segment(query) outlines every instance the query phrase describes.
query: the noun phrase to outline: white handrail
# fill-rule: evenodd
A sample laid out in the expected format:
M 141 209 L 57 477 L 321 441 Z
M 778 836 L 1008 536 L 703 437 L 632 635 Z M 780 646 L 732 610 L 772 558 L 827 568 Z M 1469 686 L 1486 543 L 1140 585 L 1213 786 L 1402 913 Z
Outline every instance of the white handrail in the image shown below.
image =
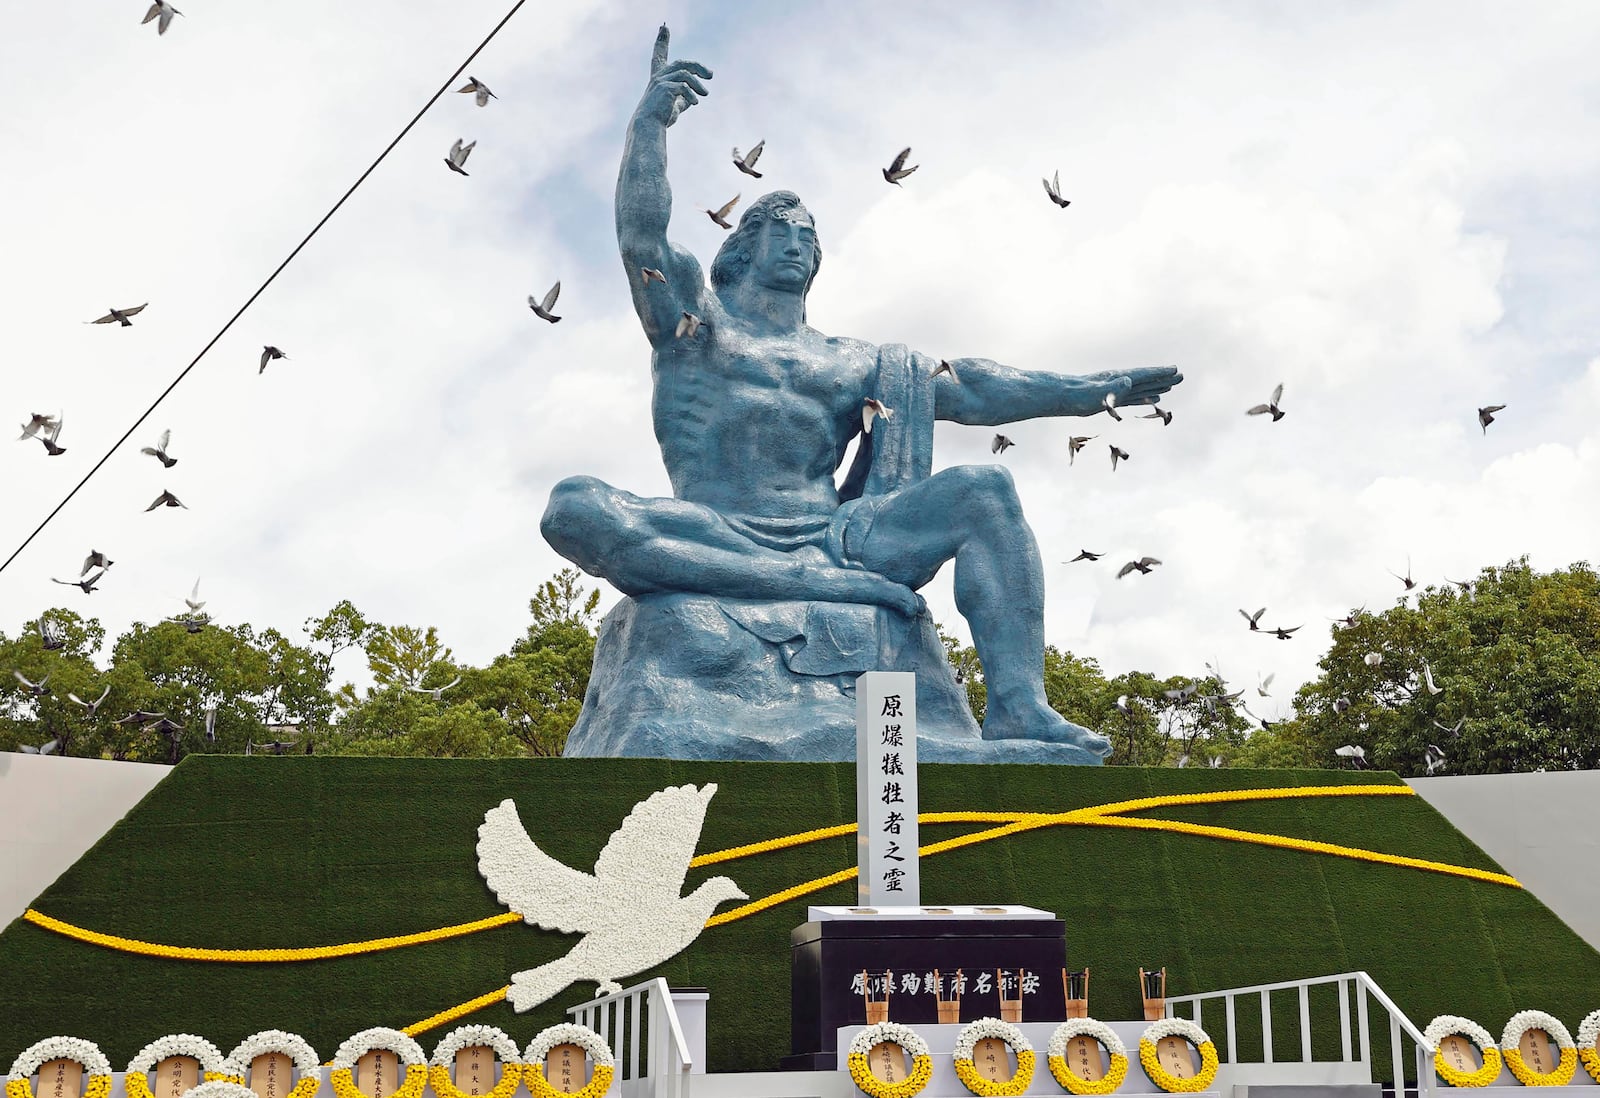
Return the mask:
M 1437 1083 L 1432 1066 L 1433 1050 L 1422 1032 L 1364 970 L 1325 976 L 1168 997 L 1165 1010 L 1167 1017 L 1175 1017 L 1179 1005 L 1189 1007 L 1192 1020 L 1200 1021 L 1204 1003 L 1221 1000 L 1225 1010 L 1227 1062 L 1238 1063 L 1235 1003 L 1240 996 L 1260 997 L 1263 1064 L 1284 1063 L 1275 1059 L 1272 1041 L 1271 993 L 1278 991 L 1297 991 L 1301 1042 L 1301 1063 L 1312 1063 L 1310 1041 L 1311 1029 L 1309 989 L 1315 986 L 1338 984 L 1341 1063 L 1364 1065 L 1371 1081 L 1371 1054 L 1367 1004 L 1368 994 L 1383 1008 L 1389 1020 L 1392 1071 L 1398 1096 L 1405 1091 L 1402 1033 L 1412 1041 L 1420 1098 L 1436 1098 Z M 1353 989 L 1356 997 L 1356 1043 L 1351 1042 L 1348 989 Z
M 622 1098 L 687 1098 L 694 1062 L 666 980 L 657 978 L 568 1007 L 568 1016 L 596 1031 L 612 1045 Z M 645 1049 L 640 1027 L 641 1002 L 650 1045 Z M 644 1069 L 640 1069 L 641 1050 L 644 1054 Z

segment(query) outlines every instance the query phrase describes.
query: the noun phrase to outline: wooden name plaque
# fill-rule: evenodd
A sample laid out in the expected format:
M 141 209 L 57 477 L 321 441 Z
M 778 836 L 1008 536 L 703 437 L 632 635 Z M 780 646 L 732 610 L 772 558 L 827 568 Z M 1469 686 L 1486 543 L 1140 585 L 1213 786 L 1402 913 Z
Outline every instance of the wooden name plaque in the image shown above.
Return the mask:
M 293 1070 L 291 1058 L 284 1053 L 275 1052 L 261 1054 L 253 1059 L 248 1067 L 248 1085 L 259 1098 L 284 1098 L 293 1089 Z
M 871 1073 L 884 1083 L 891 1084 L 899 1083 L 909 1076 L 909 1071 L 903 1048 L 898 1043 L 886 1041 L 877 1044 L 869 1051 L 868 1062 Z
M 1069 1040 L 1066 1046 L 1065 1061 L 1072 1072 L 1086 1081 L 1093 1082 L 1103 1079 L 1106 1073 L 1099 1042 L 1089 1036 L 1077 1036 Z
M 84 1069 L 82 1064 L 73 1059 L 55 1059 L 43 1063 L 38 1072 L 39 1084 L 36 1092 L 37 1098 L 79 1098 L 82 1092 Z
M 1538 1074 L 1548 1074 L 1558 1066 L 1559 1054 L 1552 1050 L 1548 1033 L 1542 1029 L 1532 1028 L 1525 1030 L 1519 1041 L 1519 1051 L 1524 1064 L 1532 1071 Z
M 151 1089 L 155 1098 L 180 1098 L 200 1082 L 200 1065 L 197 1059 L 187 1056 L 170 1056 L 155 1065 L 151 1081 Z
M 357 1061 L 354 1074 L 354 1081 L 358 1089 L 371 1098 L 389 1098 L 399 1088 L 399 1058 L 393 1051 L 386 1049 L 373 1049 L 362 1055 Z
M 580 1090 L 587 1084 L 585 1051 L 580 1045 L 569 1043 L 554 1045 L 546 1057 L 545 1066 L 546 1080 L 554 1090 L 563 1093 L 574 1093 Z
M 1474 1044 L 1467 1038 L 1458 1034 L 1449 1034 L 1440 1039 L 1439 1049 L 1447 1064 L 1456 1070 L 1466 1074 L 1471 1074 L 1481 1070 L 1482 1065 L 1478 1050 Z
M 493 1089 L 497 1082 L 495 1054 L 491 1047 L 480 1045 L 462 1047 L 455 1055 L 453 1080 L 456 1087 L 468 1096 L 485 1095 Z
M 982 1038 L 974 1044 L 973 1062 L 976 1073 L 982 1078 L 995 1083 L 1007 1083 L 1015 1076 L 1015 1068 L 1011 1061 L 1011 1053 L 1008 1045 L 1001 1038 Z
M 1157 1059 L 1159 1066 L 1174 1078 L 1185 1079 L 1194 1077 L 1197 1073 L 1192 1053 L 1192 1047 L 1184 1038 L 1177 1036 L 1169 1036 L 1161 1039 L 1157 1044 Z

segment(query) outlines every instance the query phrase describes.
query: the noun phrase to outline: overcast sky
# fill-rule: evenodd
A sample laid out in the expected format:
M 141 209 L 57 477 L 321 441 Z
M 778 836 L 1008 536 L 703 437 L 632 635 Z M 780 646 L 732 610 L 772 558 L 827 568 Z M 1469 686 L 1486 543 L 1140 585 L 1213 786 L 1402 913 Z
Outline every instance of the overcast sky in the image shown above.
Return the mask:
M 669 133 L 675 238 L 709 262 L 722 234 L 698 209 L 756 189 L 727 156 L 765 138 L 762 186 L 798 190 L 814 213 L 826 258 L 808 312 L 821 331 L 1064 373 L 1177 363 L 1187 380 L 1166 402 L 1175 421 L 1032 421 L 1004 429 L 1017 446 L 992 459 L 989 428 L 940 426 L 935 467 L 1004 460 L 1045 553 L 1048 641 L 1120 670 L 1197 675 L 1211 659 L 1240 685 L 1275 670 L 1280 705 L 1328 646 L 1330 615 L 1391 605 L 1405 570 L 1430 583 L 1525 553 L 1540 570 L 1596 557 L 1600 539 L 1600 68 L 1600 6 L 1592 3 L 1060 4 L 577 4 L 545 0 L 523 10 L 470 68 L 500 95 L 486 110 L 448 94 L 136 435 L 0 578 L 0 627 L 8 632 L 57 603 L 99 616 L 110 632 L 174 613 L 197 576 L 217 618 L 290 633 L 344 597 L 385 624 L 435 625 L 460 660 L 485 663 L 523 631 L 532 589 L 564 564 L 537 531 L 551 485 L 581 472 L 644 495 L 669 493 L 649 422 L 649 349 L 630 308 L 610 210 L 624 127 L 645 81 L 656 24 L 671 24 L 673 53 L 712 67 L 711 95 Z M 65 411 L 61 458 L 30 441 L 0 448 L 4 559 L 220 326 L 503 14 L 509 0 L 346 0 L 314 8 L 189 0 L 165 37 L 139 22 L 145 0 L 18 8 L 0 39 L 0 130 L 11 153 L 1 216 L 5 415 Z M 61 586 L 93 546 L 118 562 L 92 598 Z M 1250 635 L 1235 610 L 1265 605 L 1265 623 L 1305 626 L 1288 644 Z M 945 569 L 925 592 L 941 623 L 964 635 Z M 563 323 L 545 325 L 524 304 L 559 277 Z M 898 189 L 878 171 L 907 143 L 921 169 Z M 464 179 L 440 163 L 456 137 L 478 141 Z M 1166 562 L 1150 575 L 1114 580 L 1118 563 L 1147 553 Z M 1242 414 L 1284 382 L 1282 422 Z M 133 329 L 82 323 L 148 300 Z M 174 469 L 137 453 L 169 427 Z M 1070 209 L 1049 204 L 1038 180 L 1058 169 Z M 1489 402 L 1510 405 L 1484 436 L 1474 411 Z M 1069 468 L 1068 434 L 1100 435 Z M 165 487 L 190 509 L 142 510 Z M 1100 564 L 1062 564 L 1081 547 L 1109 554 Z M 291 356 L 256 374 L 263 343 Z M 1113 475 L 1108 440 L 1133 455 Z

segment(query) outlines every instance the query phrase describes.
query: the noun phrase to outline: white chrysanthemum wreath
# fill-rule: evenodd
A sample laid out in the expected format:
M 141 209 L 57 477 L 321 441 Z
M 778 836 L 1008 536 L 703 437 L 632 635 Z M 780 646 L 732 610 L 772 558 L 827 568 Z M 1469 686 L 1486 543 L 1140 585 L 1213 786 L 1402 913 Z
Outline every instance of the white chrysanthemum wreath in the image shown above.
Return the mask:
M 190 1057 L 198 1061 L 202 1073 L 201 1082 L 226 1082 L 240 1084 L 244 1082 L 242 1068 L 210 1041 L 197 1035 L 180 1033 L 165 1036 L 149 1043 L 134 1056 L 127 1067 L 124 1082 L 127 1098 L 154 1098 L 149 1083 L 149 1073 L 160 1063 L 170 1057 L 179 1056 Z
M 257 1098 L 254 1091 L 244 1084 L 225 1079 L 203 1082 L 186 1092 L 184 1098 Z
M 259 1032 L 244 1039 L 229 1055 L 229 1059 L 238 1064 L 243 1072 L 248 1072 L 257 1057 L 272 1054 L 280 1054 L 289 1058 L 298 1077 L 284 1098 L 313 1098 L 321 1086 L 320 1061 L 313 1047 L 301 1035 L 274 1029 Z
M 41 1040 L 21 1052 L 14 1060 L 6 1082 L 6 1098 L 34 1098 L 30 1078 L 47 1062 L 59 1059 L 71 1060 L 80 1064 L 88 1075 L 89 1079 L 83 1098 L 108 1098 L 111 1087 L 112 1075 L 110 1063 L 98 1046 L 87 1040 L 66 1036 L 56 1036 Z
M 532 1098 L 602 1098 L 610 1089 L 614 1073 L 614 1057 L 608 1044 L 598 1033 L 587 1027 L 573 1023 L 562 1023 L 543 1030 L 530 1042 L 523 1054 L 523 1080 Z M 545 1074 L 545 1062 L 551 1050 L 560 1044 L 573 1044 L 582 1048 L 593 1067 L 592 1075 L 585 1086 L 571 1095 L 565 1095 L 552 1087 Z
M 932 1061 L 929 1046 L 916 1032 L 904 1025 L 891 1022 L 880 1022 L 866 1027 L 852 1040 L 848 1054 L 849 1071 L 857 1087 L 872 1098 L 911 1098 L 922 1090 L 931 1079 Z M 867 1056 L 872 1049 L 884 1042 L 896 1044 L 912 1059 L 912 1067 L 906 1079 L 894 1084 L 886 1083 L 871 1071 Z
M 1596 1082 L 1600 1082 L 1600 1048 L 1596 1047 L 1600 1039 L 1600 1010 L 1595 1010 L 1584 1017 L 1579 1026 L 1576 1039 L 1578 1056 L 1585 1069 Z
M 1174 1017 L 1159 1019 L 1146 1028 L 1139 1042 L 1140 1062 L 1148 1077 L 1163 1090 L 1172 1093 L 1193 1093 L 1207 1090 L 1215 1079 L 1219 1065 L 1219 1059 L 1214 1045 L 1201 1026 L 1190 1020 Z M 1180 1078 L 1168 1072 L 1160 1065 L 1157 1055 L 1157 1044 L 1168 1037 L 1179 1037 L 1194 1045 L 1201 1055 L 1201 1066 L 1199 1072 L 1191 1078 Z
M 970 1023 L 959 1033 L 953 1052 L 955 1072 L 968 1090 L 982 1098 L 1013 1098 L 1025 1093 L 1032 1081 L 1035 1065 L 1035 1056 L 1031 1043 L 1017 1026 L 999 1019 L 988 1017 Z M 1017 1058 L 1017 1067 L 1011 1078 L 1003 1082 L 994 1082 L 978 1074 L 973 1058 L 977 1042 L 995 1037 L 1003 1041 Z
M 1552 1015 L 1541 1011 L 1530 1010 L 1517 1013 L 1508 1022 L 1503 1031 L 1500 1044 L 1502 1057 L 1516 1078 L 1525 1086 L 1567 1085 L 1574 1077 L 1578 1059 L 1577 1048 L 1564 1024 Z M 1549 1072 L 1535 1072 L 1522 1058 L 1520 1044 L 1524 1034 L 1533 1029 L 1542 1030 L 1558 1048 L 1558 1061 Z
M 1424 1038 L 1432 1048 L 1434 1068 L 1438 1076 L 1453 1087 L 1482 1087 L 1493 1083 L 1500 1073 L 1502 1062 L 1500 1054 L 1492 1036 L 1484 1027 L 1464 1017 L 1449 1015 L 1442 1015 L 1433 1019 L 1424 1030 Z M 1478 1047 L 1482 1058 L 1482 1066 L 1474 1073 L 1461 1072 L 1446 1062 L 1440 1045 L 1443 1038 L 1452 1035 L 1464 1037 Z
M 474 1024 L 459 1027 L 445 1035 L 435 1049 L 430 1070 L 430 1084 L 437 1098 L 467 1098 L 466 1092 L 457 1086 L 451 1074 L 454 1059 L 461 1050 L 475 1046 L 489 1047 L 502 1066 L 500 1077 L 486 1098 L 511 1098 L 522 1081 L 524 1069 L 518 1047 L 505 1032 L 494 1026 Z
M 353 1077 L 353 1069 L 361 1057 L 370 1051 L 381 1050 L 392 1052 L 405 1069 L 399 1085 L 389 1098 L 419 1098 L 428 1080 L 428 1065 L 426 1056 L 416 1041 L 401 1031 L 385 1027 L 374 1027 L 360 1032 L 346 1039 L 340 1046 L 332 1061 L 330 1080 L 337 1098 L 371 1098 L 356 1086 Z
M 1116 1033 L 1105 1023 L 1088 1018 L 1064 1021 L 1053 1033 L 1047 1049 L 1047 1062 L 1052 1074 L 1061 1086 L 1073 1094 L 1082 1096 L 1111 1094 L 1117 1090 L 1125 1080 L 1129 1064 L 1126 1047 Z M 1106 1049 L 1110 1062 L 1109 1068 L 1102 1079 L 1091 1081 L 1076 1074 L 1066 1060 L 1067 1045 L 1077 1037 L 1086 1037 L 1095 1041 Z

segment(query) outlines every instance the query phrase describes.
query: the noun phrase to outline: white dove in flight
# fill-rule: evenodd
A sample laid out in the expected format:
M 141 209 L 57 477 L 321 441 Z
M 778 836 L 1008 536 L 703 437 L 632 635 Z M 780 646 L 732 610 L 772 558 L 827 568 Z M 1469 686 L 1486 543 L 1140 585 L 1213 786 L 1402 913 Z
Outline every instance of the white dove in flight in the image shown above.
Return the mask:
M 720 876 L 709 879 L 688 896 L 680 896 L 715 783 L 697 789 L 690 784 L 658 791 L 636 805 L 600 853 L 591 876 L 546 855 L 529 837 L 510 798 L 486 812 L 477 847 L 480 872 L 500 902 L 520 914 L 527 923 L 564 933 L 585 935 L 564 957 L 512 976 L 507 999 L 521 1013 L 549 1000 L 574 982 L 594 980 L 599 995 L 622 990 L 619 980 L 650 969 L 682 951 L 698 936 L 719 903 L 747 897 L 731 879 Z

